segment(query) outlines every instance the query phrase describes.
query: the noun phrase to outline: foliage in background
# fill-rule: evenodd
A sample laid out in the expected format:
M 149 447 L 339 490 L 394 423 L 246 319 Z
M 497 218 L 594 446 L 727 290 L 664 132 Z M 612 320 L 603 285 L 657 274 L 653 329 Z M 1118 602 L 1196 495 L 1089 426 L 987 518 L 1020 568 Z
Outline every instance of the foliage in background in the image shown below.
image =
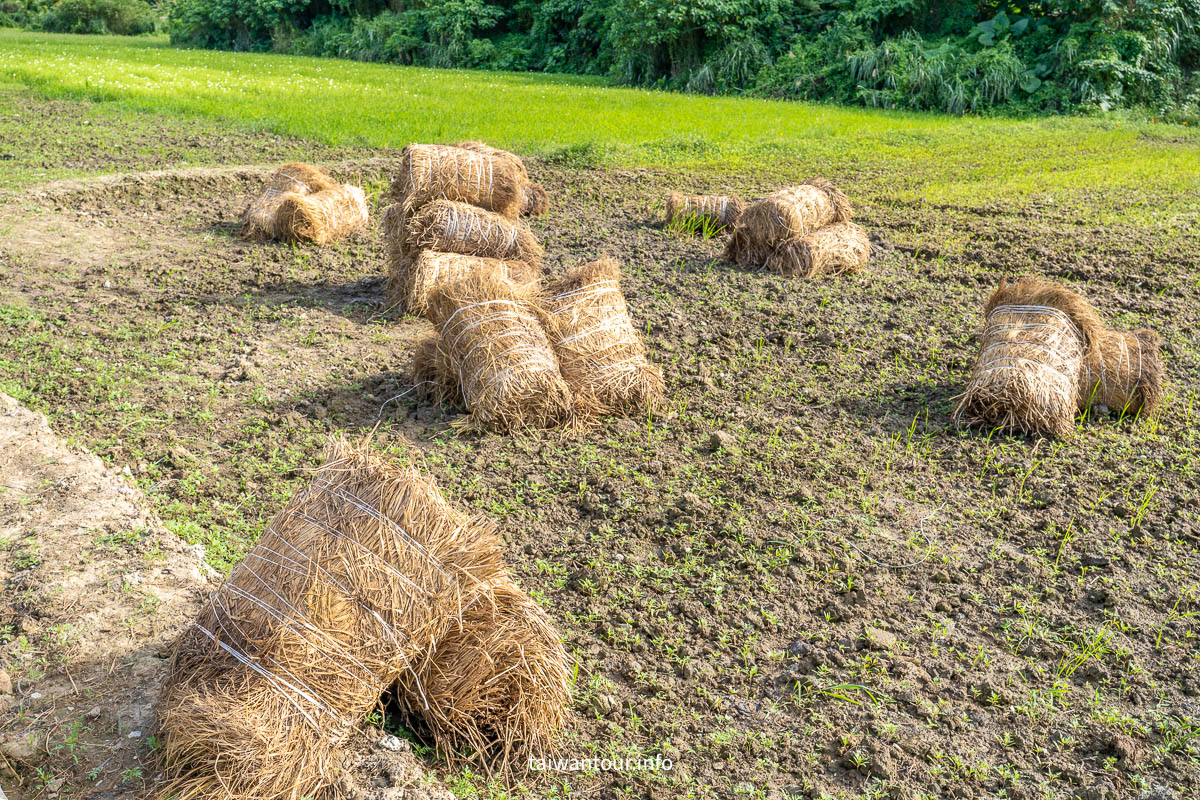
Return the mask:
M 171 41 L 185 46 L 322 55 L 404 64 L 606 75 L 624 84 L 707 93 L 734 93 L 855 103 L 876 107 L 969 113 L 998 109 L 1026 112 L 1135 108 L 1170 119 L 1195 119 L 1200 111 L 1200 0 L 662 0 L 173 0 L 169 9 Z M 29 9 L 48 0 L 0 0 L 0 23 L 52 27 L 56 30 L 140 30 L 135 8 L 148 9 L 143 0 L 62 0 L 33 14 Z
M 144 0 L 0 0 L 0 27 L 19 27 L 66 33 L 134 35 L 154 32 L 162 29 L 163 21 L 160 12 Z

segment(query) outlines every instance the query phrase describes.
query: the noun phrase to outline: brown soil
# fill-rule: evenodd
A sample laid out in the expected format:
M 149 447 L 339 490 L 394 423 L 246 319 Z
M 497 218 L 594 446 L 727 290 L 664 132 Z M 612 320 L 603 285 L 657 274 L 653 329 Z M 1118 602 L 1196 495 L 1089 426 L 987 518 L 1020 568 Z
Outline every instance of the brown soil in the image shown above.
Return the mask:
M 875 240 L 873 263 L 864 275 L 812 283 L 735 269 L 718 262 L 723 241 L 668 236 L 658 225 L 667 188 L 756 194 L 807 175 L 685 176 L 647 171 L 566 170 L 533 163 L 530 176 L 550 190 L 552 212 L 532 222 L 548 253 L 547 277 L 606 251 L 624 263 L 631 310 L 668 382 L 669 407 L 653 419 L 611 419 L 582 434 L 455 437 L 451 410 L 421 404 L 406 373 L 412 343 L 429 323 L 389 312 L 382 291 L 383 254 L 376 230 L 327 249 L 245 244 L 232 236 L 238 211 L 254 187 L 253 173 L 173 173 L 62 185 L 23 196 L 4 213 L 23 231 L 0 265 L 0 381 L 114 466 L 128 466 L 169 528 L 204 544 L 218 567 L 237 559 L 319 457 L 326 433 L 364 434 L 380 422 L 375 447 L 433 472 L 456 502 L 498 519 L 521 582 L 549 607 L 580 666 L 565 756 L 664 754 L 676 763 L 670 773 L 555 774 L 577 793 L 605 795 L 1175 798 L 1200 793 L 1194 588 L 1200 577 L 1200 438 L 1197 421 L 1200 240 L 1195 236 L 1094 226 L 1085 213 L 1017 207 L 951 208 L 895 204 L 855 176 L 837 176 Z M 1065 444 L 954 429 L 950 415 L 976 352 L 981 303 L 1002 276 L 1030 272 L 1071 281 L 1120 327 L 1152 326 L 1163 335 L 1171 396 L 1157 421 L 1086 420 Z M 337 176 L 381 189 L 388 168 L 381 162 L 338 166 Z M 4 663 L 21 677 L 19 701 L 62 679 L 27 677 L 9 638 Z M 40 606 L 22 607 L 34 626 L 45 626 Z M 61 248 L 58 230 L 78 235 L 79 247 Z M 552 782 L 533 776 L 529 788 L 547 794 Z

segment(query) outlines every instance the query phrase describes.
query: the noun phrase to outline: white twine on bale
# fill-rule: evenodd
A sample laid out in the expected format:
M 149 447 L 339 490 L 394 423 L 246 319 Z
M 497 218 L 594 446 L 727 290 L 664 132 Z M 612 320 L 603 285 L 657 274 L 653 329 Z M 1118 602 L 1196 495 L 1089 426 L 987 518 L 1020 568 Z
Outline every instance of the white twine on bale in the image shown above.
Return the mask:
M 485 247 L 497 247 L 507 255 L 518 255 L 518 241 L 519 229 L 514 225 L 506 228 L 468 207 L 451 206 L 443 210 L 443 235 L 452 240 L 463 243 L 468 243 L 477 232 Z M 493 233 L 498 234 L 497 240 L 493 242 Z
M 1022 338 L 1004 338 L 990 343 L 981 350 L 978 361 L 981 367 L 975 372 L 976 377 L 998 372 L 1020 372 L 1023 365 L 1049 368 L 1059 379 L 1059 394 L 1074 395 L 1076 377 L 1063 372 L 1062 365 L 1084 357 L 1084 335 L 1071 317 L 1059 309 L 1048 306 L 1026 305 L 1000 305 L 990 311 L 983 334 L 984 340 L 993 335 L 1040 331 L 1050 331 L 1057 335 L 1050 345 L 1044 339 Z M 1062 327 L 1043 321 L 1016 322 L 1010 321 L 997 322 L 992 319 L 1001 315 L 1015 317 L 1049 316 L 1065 324 L 1067 331 L 1074 332 L 1074 336 L 1064 337 Z M 1042 351 L 1050 358 L 1057 358 L 1057 363 L 1003 354 L 1004 349 L 1019 346 Z M 1063 346 L 1069 347 L 1065 352 Z
M 619 281 L 615 279 L 606 279 L 551 297 L 548 303 L 557 306 L 550 311 L 553 316 L 568 314 L 584 301 L 596 298 L 611 298 L 611 303 L 587 306 L 584 313 L 599 319 L 589 327 L 557 340 L 558 347 L 568 347 L 575 342 L 602 334 L 606 334 L 603 346 L 595 349 L 594 354 L 631 345 L 635 351 L 633 355 L 592 371 L 590 375 L 593 381 L 617 373 L 627 371 L 643 358 L 640 343 L 629 316 L 627 303 L 623 301 L 619 288 Z
M 282 534 L 273 523 L 264 533 L 262 539 L 272 536 L 294 553 L 294 557 L 259 544 L 234 570 L 252 576 L 275 602 L 270 602 L 233 583 L 233 577 L 208 599 L 217 626 L 225 636 L 219 636 L 196 619 L 191 624 L 233 658 L 267 680 L 268 684 L 295 708 L 316 731 L 326 729 L 297 698 L 302 699 L 341 726 L 352 723 L 321 699 L 318 691 L 273 657 L 254 656 L 225 640 L 246 641 L 248 637 L 233 618 L 220 593 L 225 592 L 247 601 L 288 630 L 301 638 L 315 653 L 331 663 L 336 669 L 367 688 L 375 689 L 379 678 L 343 644 L 317 625 L 305 612 L 287 600 L 248 563 L 253 560 L 276 566 L 298 575 L 314 578 L 318 584 L 334 589 L 339 595 L 366 613 L 395 646 L 404 670 L 412 676 L 414 686 L 427 711 L 430 705 L 418 674 L 402 651 L 411 641 L 406 631 L 399 631 L 310 555 Z M 395 521 L 353 493 L 330 484 L 326 478 L 314 483 L 309 492 L 324 491 L 350 504 L 394 532 L 444 578 L 450 579 L 444 565 Z M 413 595 L 432 596 L 387 561 L 382 555 L 334 527 L 304 513 L 292 510 L 293 517 L 352 546 L 357 552 L 373 559 Z M 346 664 L 361 671 L 357 673 Z
M 481 337 L 458 359 L 460 390 L 464 403 L 470 408 L 468 385 L 476 388 L 478 395 L 483 396 L 497 384 L 517 372 L 538 371 L 558 372 L 558 366 L 549 347 L 542 347 L 528 341 L 520 341 L 508 349 L 489 354 L 471 373 L 468 380 L 465 369 L 477 350 L 500 339 L 515 337 L 527 338 L 532 332 L 541 330 L 538 320 L 520 302 L 504 299 L 482 301 L 458 307 L 440 327 L 442 336 L 447 339 L 449 352 L 455 352 L 463 337 L 484 324 L 511 322 L 514 326 L 494 337 Z M 500 306 L 495 310 L 489 311 L 473 322 L 454 331 L 455 320 L 461 312 L 485 306 Z M 495 361 L 508 356 L 518 356 L 517 360 L 509 366 L 495 372 L 489 380 L 479 385 L 480 376 L 486 367 Z
M 482 154 L 457 148 L 449 148 L 434 146 L 426 151 L 429 155 L 424 161 L 424 178 L 427 183 L 437 187 L 444 199 L 452 199 L 447 190 L 449 185 L 473 184 L 477 193 L 490 202 L 494 193 L 494 168 L 493 161 Z M 440 182 L 442 163 L 445 155 L 452 164 L 455 170 L 453 183 L 449 184 Z M 415 185 L 414 159 L 409 159 L 410 176 L 410 186 Z

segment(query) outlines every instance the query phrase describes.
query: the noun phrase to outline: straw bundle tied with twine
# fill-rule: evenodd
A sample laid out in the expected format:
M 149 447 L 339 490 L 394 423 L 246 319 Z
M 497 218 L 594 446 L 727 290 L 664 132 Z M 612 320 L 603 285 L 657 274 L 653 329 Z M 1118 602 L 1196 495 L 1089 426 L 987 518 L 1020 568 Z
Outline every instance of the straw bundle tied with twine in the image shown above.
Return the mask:
M 955 419 L 968 424 L 998 427 L 1026 433 L 1042 433 L 1061 438 L 1071 434 L 1075 414 L 1096 403 L 1129 412 L 1153 412 L 1161 395 L 1162 370 L 1156 333 L 1146 330 L 1128 334 L 1108 330 L 1097 312 L 1083 296 L 1053 282 L 1025 277 L 1012 283 L 1004 279 L 985 304 L 986 325 L 981 338 L 980 352 L 965 391 L 955 411 Z
M 292 162 L 279 167 L 269 177 L 263 191 L 242 211 L 240 234 L 243 238 L 255 240 L 268 240 L 275 237 L 275 220 L 277 211 L 287 193 L 306 195 L 340 186 L 323 168 L 300 162 Z
M 677 221 L 682 222 L 691 219 L 704 220 L 715 226 L 724 227 L 732 226 L 740 217 L 746 206 L 745 201 L 738 196 L 726 195 L 693 195 L 672 191 L 668 195 L 664 225 L 668 226 Z
M 725 253 L 726 260 L 747 267 L 762 267 L 767 265 L 770 256 L 787 241 L 805 236 L 831 223 L 851 221 L 852 209 L 847 197 L 829 181 L 817 178 L 800 185 L 783 189 L 771 194 L 748 206 L 737 220 Z
M 403 150 L 399 169 L 390 188 L 390 195 L 411 214 L 421 207 L 436 200 L 448 200 L 468 203 L 515 220 L 524 208 L 528 179 L 523 165 L 510 158 L 451 146 L 410 144 Z
M 404 221 L 404 250 L 411 254 L 424 249 L 507 260 L 522 261 L 540 270 L 544 257 L 544 251 L 530 231 L 521 223 L 463 202 L 439 200 L 430 203 Z
M 509 161 L 520 173 L 528 182 L 528 172 L 522 159 L 512 152 L 494 147 L 479 141 L 465 141 L 457 144 L 458 148 L 483 154 Z M 521 211 L 522 216 L 541 215 L 547 213 L 549 209 L 549 198 L 545 188 L 538 184 L 527 183 L 524 187 L 524 201 Z
M 661 373 L 648 361 L 646 347 L 629 314 L 626 299 L 620 288 L 620 267 L 616 261 L 606 256 L 575 268 L 548 291 L 549 296 L 545 303 L 548 314 L 548 330 L 563 376 L 577 397 L 577 409 L 582 416 L 588 413 L 625 413 L 653 408 L 663 401 L 665 388 Z
M 406 260 L 402 268 L 404 276 L 395 280 L 396 285 L 402 282 L 407 287 L 403 300 L 408 313 L 426 315 L 429 297 L 441 286 L 476 273 L 489 273 L 508 280 L 519 287 L 538 283 L 541 278 L 541 271 L 521 261 L 486 258 L 455 253 L 443 253 L 425 249 L 411 263 Z M 389 289 L 394 284 L 389 274 Z
M 542 612 L 519 599 L 506 599 L 506 626 L 472 633 L 463 625 L 497 606 L 495 585 L 510 580 L 501 562 L 499 537 L 492 524 L 452 509 L 432 482 L 411 470 L 391 468 L 363 448 L 334 439 L 311 484 L 295 495 L 178 641 L 159 706 L 160 756 L 165 780 L 161 795 L 177 798 L 264 800 L 322 796 L 335 782 L 346 738 L 397 681 L 404 685 L 404 703 L 430 728 L 439 747 L 456 759 L 460 742 L 478 742 L 493 749 L 480 755 L 489 759 L 545 744 L 563 718 L 566 656 Z M 478 687 L 488 700 L 473 699 L 465 682 L 454 709 L 468 709 L 446 721 L 452 710 L 436 707 L 420 676 L 444 674 L 452 665 L 435 666 L 447 646 L 474 635 L 479 654 L 497 664 L 491 685 Z M 532 637 L 540 644 L 516 664 L 512 653 Z M 534 693 L 505 709 L 499 698 L 504 691 L 512 698 L 526 690 Z M 523 719 L 524 726 L 496 726 L 496 720 Z
M 291 193 L 285 194 L 276 213 L 275 228 L 275 238 L 325 245 L 349 235 L 366 229 L 369 217 L 368 205 L 363 190 L 355 186 L 345 185 L 306 195 Z
M 470 419 L 457 423 L 459 427 L 504 431 L 552 427 L 572 421 L 573 398 L 543 327 L 536 291 L 531 287 L 518 287 L 494 273 L 475 273 L 441 287 L 432 294 L 427 303 L 428 316 L 438 329 L 436 344 L 420 343 L 414 356 L 413 375 L 418 382 L 430 382 L 435 388 L 430 392 L 437 400 L 458 402 L 470 412 Z
M 767 257 L 766 266 L 774 272 L 784 275 L 808 278 L 857 272 L 864 269 L 869 260 L 871 248 L 869 236 L 863 228 L 851 222 L 829 224 L 802 237 L 789 239 L 781 244 Z

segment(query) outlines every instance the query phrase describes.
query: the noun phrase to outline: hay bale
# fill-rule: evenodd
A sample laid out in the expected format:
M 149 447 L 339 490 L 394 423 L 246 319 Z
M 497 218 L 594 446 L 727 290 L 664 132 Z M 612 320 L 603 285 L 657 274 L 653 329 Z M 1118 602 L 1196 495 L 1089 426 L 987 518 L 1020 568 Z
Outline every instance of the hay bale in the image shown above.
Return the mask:
M 525 203 L 522 210 L 522 216 L 540 216 L 548 213 L 550 207 L 550 203 L 548 194 L 544 187 L 538 184 L 529 184 L 525 190 Z
M 292 162 L 281 166 L 272 173 L 260 195 L 250 202 L 240 215 L 240 235 L 244 238 L 263 241 L 274 238 L 276 214 L 285 194 L 292 193 L 304 195 L 338 187 L 338 183 L 322 168 L 301 162 Z
M 829 224 L 801 238 L 787 240 L 767 257 L 766 266 L 778 274 L 808 278 L 857 272 L 864 269 L 869 260 L 871 247 L 869 236 L 863 228 L 851 222 Z
M 747 205 L 742 198 L 731 195 L 692 195 L 673 191 L 668 194 L 664 226 L 681 223 L 691 219 L 698 219 L 720 228 L 729 227 L 736 223 Z
M 424 249 L 505 260 L 522 261 L 540 270 L 545 253 L 531 232 L 522 224 L 495 213 L 460 202 L 438 200 L 428 204 L 406 220 L 404 246 L 407 253 L 413 255 Z
M 276 213 L 275 224 L 275 238 L 310 243 L 323 246 L 346 236 L 366 229 L 369 217 L 369 210 L 363 190 L 355 186 L 345 185 L 311 194 L 285 193 Z
M 552 745 L 552 736 L 565 723 L 565 708 L 570 698 L 567 654 L 545 611 L 508 578 L 501 578 L 473 597 L 463 610 L 462 625 L 451 630 L 416 672 L 401 676 L 399 691 L 408 712 L 426 723 L 438 751 L 452 759 L 465 750 L 482 756 L 493 764 L 522 763 L 528 756 L 545 754 Z M 419 697 L 415 687 L 421 686 L 429 701 L 428 710 L 411 701 Z
M 461 149 L 482 154 L 507 161 L 517 170 L 522 177 L 528 179 L 528 172 L 522 159 L 515 153 L 488 145 L 481 141 L 470 140 L 459 142 L 456 146 Z
M 541 278 L 541 271 L 521 261 L 486 258 L 455 253 L 444 253 L 425 249 L 413 260 L 402 266 L 403 278 L 398 278 L 393 282 L 389 274 L 388 289 L 403 282 L 406 289 L 403 299 L 408 313 L 426 315 L 429 296 L 442 285 L 476 273 L 490 273 L 510 281 L 519 286 L 538 283 Z
M 468 203 L 512 219 L 519 216 L 525 204 L 525 188 L 528 182 L 523 165 L 516 165 L 512 159 L 450 146 L 410 144 L 403 150 L 399 169 L 390 188 L 391 197 L 403 204 L 407 213 L 412 214 L 423 206 L 436 200 L 447 200 Z
M 726 260 L 745 267 L 765 267 L 769 258 L 777 248 L 789 240 L 801 238 L 831 223 L 851 221 L 852 209 L 846 196 L 831 183 L 822 179 L 813 179 L 801 185 L 780 190 L 748 206 L 738 218 L 725 252 Z
M 660 371 L 648 361 L 646 347 L 631 318 L 624 295 L 620 288 L 620 267 L 616 261 L 606 256 L 575 268 L 548 291 L 549 296 L 545 303 L 548 313 L 548 330 L 564 377 L 577 398 L 577 407 L 603 413 L 626 413 L 656 407 L 664 398 L 665 387 Z
M 400 204 L 394 203 L 385 207 L 380 215 L 380 224 L 384 258 L 386 267 L 384 290 L 391 307 L 401 307 L 406 301 L 408 289 L 408 261 L 406 257 L 405 236 L 405 216 L 403 208 Z
M 1085 407 L 1101 405 L 1111 410 L 1133 415 L 1154 413 L 1162 399 L 1164 373 L 1160 352 L 1161 340 L 1155 331 L 1144 329 L 1131 332 L 1106 330 L 1094 335 L 1084 365 L 1080 404 Z
M 295 798 L 318 795 L 333 783 L 343 741 L 393 683 L 425 663 L 433 646 L 461 627 L 462 609 L 481 591 L 504 577 L 498 533 L 486 520 L 470 518 L 448 505 L 433 482 L 412 471 L 389 467 L 366 451 L 335 440 L 315 477 L 272 522 L 252 552 L 232 572 L 177 643 L 159 705 L 164 795 L 182 798 Z
M 1081 376 L 1089 345 L 1103 328 L 1102 321 L 1084 297 L 1057 284 L 1028 277 L 1015 282 L 1002 281 L 985 304 L 986 325 L 981 338 L 980 352 L 965 391 L 953 415 L 960 423 L 997 427 L 1025 433 L 1041 433 L 1061 438 L 1070 434 L 1080 402 Z
M 456 386 L 462 403 L 472 416 L 459 427 L 504 431 L 552 427 L 572 421 L 573 394 L 560 373 L 559 364 L 542 325 L 537 294 L 529 287 L 520 288 L 493 273 L 475 273 L 441 287 L 429 297 L 426 310 L 439 332 L 438 355 L 432 362 L 445 372 L 439 382 L 444 386 Z

